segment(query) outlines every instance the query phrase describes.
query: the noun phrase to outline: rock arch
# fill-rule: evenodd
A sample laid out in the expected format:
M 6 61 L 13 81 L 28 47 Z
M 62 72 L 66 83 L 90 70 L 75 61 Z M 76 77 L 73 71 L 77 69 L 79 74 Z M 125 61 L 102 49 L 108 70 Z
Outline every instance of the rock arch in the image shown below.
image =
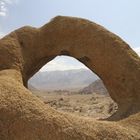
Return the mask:
M 16 139 L 38 139 L 39 135 L 43 139 L 53 140 L 66 139 L 70 140 L 74 139 L 78 140 L 79 139 L 102 139 L 104 134 L 109 138 L 114 138 L 114 134 L 117 132 L 116 138 L 126 138 L 130 139 L 134 137 L 137 138 L 139 137 L 135 130 L 140 129 L 134 122 L 133 120 L 137 120 L 138 123 L 140 108 L 140 60 L 136 53 L 120 38 L 103 27 L 97 24 L 84 19 L 58 16 L 53 19 L 48 23 L 40 28 L 24 27 L 17 30 L 0 40 L 0 81 L 1 99 L 3 104 L 0 104 L 0 114 L 3 114 L 0 118 L 3 121 L 5 116 L 9 116 L 9 121 L 15 114 L 18 118 L 18 124 L 15 120 L 15 123 L 9 131 L 12 138 Z M 83 119 L 61 113 L 54 110 L 49 107 L 45 107 L 44 104 L 31 94 L 22 84 L 27 85 L 27 81 L 31 77 L 45 64 L 58 55 L 69 55 L 79 60 L 97 74 L 104 82 L 111 96 L 117 103 L 119 107 L 119 111 L 107 120 L 121 120 L 117 123 L 111 122 L 112 123 Z M 129 116 L 133 114 L 136 117 L 132 118 L 132 124 L 134 129 L 132 135 L 127 135 L 131 130 L 128 124 Z M 8 104 L 12 110 L 13 108 L 17 111 L 14 112 L 10 110 L 10 115 L 3 103 Z M 123 125 L 119 123 L 125 117 Z M 5 122 L 1 124 L 6 126 L 10 124 Z M 27 137 L 21 138 L 21 137 L 24 132 Z M 19 132 L 16 137 L 12 132 Z M 25 128 L 33 133 L 31 135 L 25 129 Z M 12 97 L 7 101 L 8 94 Z M 18 103 L 13 101 L 14 98 L 17 99 Z M 35 122 L 37 122 L 36 127 L 38 128 L 34 128 Z M 1 137 L 5 136 L 1 131 Z M 14 88 L 11 84 L 11 81 L 15 86 Z M 125 129 L 127 123 L 128 130 Z M 10 89 L 13 93 L 11 96 Z M 95 130 L 99 128 L 99 132 Z M 4 114 L 2 110 L 5 110 Z M 16 129 L 18 125 L 19 129 Z M 29 119 L 32 123 L 30 124 Z M 100 128 L 101 124 L 103 127 Z

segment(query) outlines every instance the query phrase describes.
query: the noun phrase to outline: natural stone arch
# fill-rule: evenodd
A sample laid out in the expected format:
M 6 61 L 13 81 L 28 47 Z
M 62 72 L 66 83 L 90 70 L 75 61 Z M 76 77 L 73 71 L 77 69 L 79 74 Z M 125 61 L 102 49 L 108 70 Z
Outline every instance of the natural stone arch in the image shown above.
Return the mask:
M 134 59 L 138 56 L 133 52 L 125 42 L 115 35 L 108 31 L 104 28 L 96 24 L 86 20 L 82 19 L 61 17 L 56 17 L 49 23 L 45 25 L 39 29 L 35 29 L 27 27 L 25 27 L 15 32 L 19 38 L 18 40 L 21 46 L 28 49 L 24 49 L 23 56 L 31 63 L 27 63 L 24 67 L 24 71 L 26 76 L 25 82 L 37 71 L 45 64 L 52 59 L 58 55 L 65 54 L 73 57 L 77 59 L 83 63 L 89 68 L 97 74 L 104 82 L 109 92 L 111 97 L 118 103 L 119 107 L 125 109 L 125 113 L 130 113 L 129 108 L 125 108 L 132 104 L 134 104 L 139 96 L 140 89 L 140 85 L 136 84 L 140 78 L 139 72 L 138 67 L 139 69 L 139 63 L 134 63 Z M 30 58 L 32 54 L 33 58 Z M 122 114 L 124 116 L 124 110 Z M 26 41 L 29 40 L 29 43 Z M 26 55 L 29 54 L 29 56 Z
M 36 111 L 41 114 L 40 116 L 44 119 L 45 124 L 43 124 L 43 120 L 39 121 L 38 118 L 39 114 L 33 112 L 29 113 L 29 117 L 35 113 L 36 117 L 31 119 L 32 123 L 33 122 L 38 120 L 38 127 L 38 128 L 42 128 L 42 134 L 48 138 L 53 140 L 58 139 L 80 139 L 84 138 L 91 139 L 98 138 L 96 139 L 103 138 L 102 135 L 104 129 L 108 129 L 107 133 L 105 133 L 106 136 L 113 139 L 113 135 L 116 130 L 123 136 L 127 136 L 128 131 L 123 128 L 119 127 L 120 123 L 116 124 L 104 122 L 98 122 L 91 123 L 91 121 L 83 120 L 84 124 L 88 124 L 80 128 L 83 124 L 80 119 L 76 122 L 74 117 L 68 115 L 68 117 L 64 114 L 59 113 L 55 111 L 48 107 L 47 112 L 43 104 L 37 99 L 32 95 L 24 96 L 20 93 L 30 93 L 23 87 L 12 79 L 17 80 L 22 83 L 22 78 L 26 87 L 28 79 L 32 76 L 45 64 L 58 55 L 68 55 L 73 57 L 77 59 L 83 63 L 98 75 L 103 81 L 109 92 L 111 97 L 117 102 L 119 109 L 117 113 L 110 118 L 110 120 L 116 120 L 127 117 L 131 114 L 139 113 L 140 109 L 140 82 L 139 84 L 140 76 L 140 59 L 124 41 L 117 36 L 107 30 L 99 25 L 89 21 L 83 19 L 58 16 L 50 22 L 39 29 L 30 27 L 24 27 L 17 30 L 13 32 L 1 40 L 0 41 L 0 66 L 2 81 L 3 81 L 3 77 L 7 80 L 4 75 L 9 76 L 15 85 L 18 85 L 19 89 L 13 88 L 16 93 L 14 97 L 18 96 L 17 93 L 24 97 L 24 100 L 28 101 L 27 97 L 29 97 L 35 106 L 27 106 L 30 105 L 30 101 L 25 108 L 25 112 L 29 109 Z M 96 125 L 103 125 L 104 128 L 99 128 L 99 132 L 95 132 Z M 2 93 L 6 94 L 8 89 L 8 84 L 4 90 L 1 85 Z M 33 139 L 36 139 L 37 135 L 36 130 L 32 133 L 34 134 Z M 44 134 L 45 129 L 52 132 Z M 26 113 L 23 115 L 26 121 L 27 117 Z M 26 133 L 31 140 L 31 134 Z M 88 123 L 93 125 L 89 129 Z M 46 122 L 50 122 L 49 126 L 50 130 L 48 130 L 48 123 Z M 75 133 L 79 128 L 81 132 Z M 5 82 L 1 82 L 0 85 L 6 84 Z M 39 109 L 44 110 L 45 111 L 41 113 Z M 20 101 L 20 105 L 23 106 L 22 101 Z M 60 120 L 64 120 L 64 125 Z M 62 128 L 61 129 L 58 134 L 58 129 Z M 135 117 L 136 121 L 139 117 Z M 53 122 L 55 120 L 56 127 Z M 54 132 L 56 128 L 57 132 L 57 133 Z M 133 133 L 129 138 L 132 138 Z M 25 127 L 19 126 L 23 129 Z M 93 134 L 89 135 L 91 131 Z M 137 126 L 136 129 L 140 129 Z M 7 100 L 4 101 L 9 103 Z M 76 124 L 77 128 L 74 127 Z M 21 123 L 23 123 L 21 118 Z M 114 124 L 116 128 L 113 127 Z M 15 129 L 16 132 L 19 131 Z M 59 136 L 56 138 L 57 134 Z M 33 128 L 33 125 L 30 127 Z M 106 135 L 108 132 L 108 136 Z M 119 134 L 117 137 L 119 138 Z M 6 58 L 8 59 L 1 59 Z

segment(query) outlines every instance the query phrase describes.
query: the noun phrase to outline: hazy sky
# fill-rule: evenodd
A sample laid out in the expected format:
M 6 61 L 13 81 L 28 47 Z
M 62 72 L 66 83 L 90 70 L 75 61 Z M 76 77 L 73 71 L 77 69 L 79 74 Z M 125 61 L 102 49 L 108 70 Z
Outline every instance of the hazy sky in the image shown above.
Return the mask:
M 29 25 L 37 27 L 41 26 L 47 22 L 52 18 L 58 15 L 74 16 L 79 17 L 85 18 L 91 20 L 104 26 L 111 31 L 117 34 L 118 35 L 128 43 L 131 47 L 140 52 L 140 49 L 137 47 L 140 47 L 140 0 L 84 0 L 38 0 L 40 1 L 34 0 L 0 0 L 0 36 L 3 36 L 8 33 L 20 27 L 25 25 Z M 69 67 L 74 68 L 75 68 L 75 66 L 79 67 L 83 67 L 83 65 L 79 64 L 71 58 L 67 59 L 66 57 L 59 58 L 59 57 L 54 60 L 53 64 L 58 63 L 56 67 L 60 67 L 59 63 L 67 64 L 65 66 L 65 68 Z M 48 64 L 52 66 L 53 65 L 50 63 Z M 63 68 L 64 66 L 62 66 L 62 70 Z

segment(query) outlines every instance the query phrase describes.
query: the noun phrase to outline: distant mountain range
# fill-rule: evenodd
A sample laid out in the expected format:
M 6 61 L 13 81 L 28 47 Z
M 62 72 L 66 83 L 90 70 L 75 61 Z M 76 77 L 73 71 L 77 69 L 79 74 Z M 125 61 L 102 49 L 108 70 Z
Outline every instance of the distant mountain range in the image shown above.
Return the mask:
M 69 90 L 74 91 L 82 89 L 87 86 L 93 82 L 98 79 L 97 75 L 95 75 L 92 71 L 85 69 L 77 69 L 79 70 L 74 70 L 56 71 L 52 71 L 40 72 L 40 71 L 29 80 L 28 84 L 28 88 L 32 90 L 50 91 L 61 90 Z
M 80 93 L 85 94 L 91 94 L 92 93 L 101 94 L 105 95 L 103 94 L 108 94 L 108 92 L 101 79 L 98 79 L 86 87 L 82 89 Z

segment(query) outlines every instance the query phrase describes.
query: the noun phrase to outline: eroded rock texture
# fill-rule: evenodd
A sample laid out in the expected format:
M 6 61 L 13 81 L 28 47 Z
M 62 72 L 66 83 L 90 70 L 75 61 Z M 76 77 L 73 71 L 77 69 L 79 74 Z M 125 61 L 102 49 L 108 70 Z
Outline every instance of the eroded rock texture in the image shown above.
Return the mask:
M 3 140 L 75 140 L 92 140 L 113 139 L 125 140 L 129 139 L 136 140 L 140 139 L 140 80 L 140 58 L 122 39 L 110 32 L 101 26 L 87 20 L 76 18 L 58 16 L 53 19 L 47 24 L 40 28 L 27 27 L 23 27 L 11 33 L 0 40 L 0 139 Z M 103 121 L 90 118 L 81 118 L 64 113 L 58 112 L 50 107 L 45 105 L 42 101 L 33 95 L 26 87 L 28 79 L 34 75 L 42 66 L 58 55 L 68 55 L 74 57 L 83 63 L 98 75 L 103 81 L 107 88 L 112 99 L 118 104 L 119 108 L 115 114 L 106 120 Z

